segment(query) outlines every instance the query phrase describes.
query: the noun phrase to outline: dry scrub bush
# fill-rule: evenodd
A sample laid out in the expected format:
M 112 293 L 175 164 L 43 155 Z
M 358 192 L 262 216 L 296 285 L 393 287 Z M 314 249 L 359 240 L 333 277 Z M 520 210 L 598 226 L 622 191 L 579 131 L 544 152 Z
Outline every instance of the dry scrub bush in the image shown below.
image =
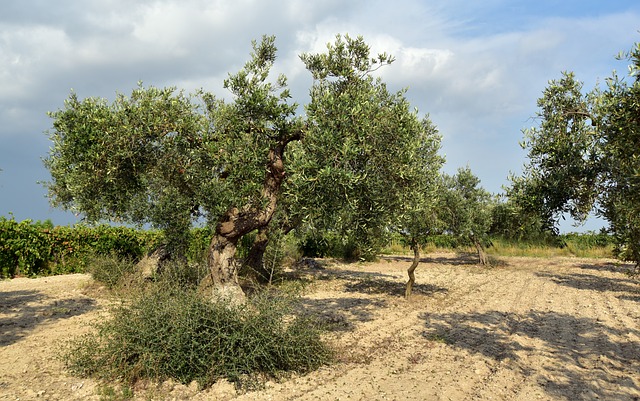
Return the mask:
M 255 385 L 257 378 L 276 377 L 285 372 L 307 372 L 331 361 L 332 352 L 320 339 L 320 327 L 310 319 L 296 314 L 294 306 L 295 298 L 276 290 L 264 291 L 249 299 L 245 305 L 235 305 L 203 298 L 196 290 L 159 282 L 113 308 L 110 319 L 96 323 L 94 332 L 71 340 L 62 354 L 68 369 L 81 376 L 128 383 L 147 379 L 161 381 L 171 378 L 185 384 L 195 380 L 202 386 L 210 385 L 222 377 L 243 386 Z

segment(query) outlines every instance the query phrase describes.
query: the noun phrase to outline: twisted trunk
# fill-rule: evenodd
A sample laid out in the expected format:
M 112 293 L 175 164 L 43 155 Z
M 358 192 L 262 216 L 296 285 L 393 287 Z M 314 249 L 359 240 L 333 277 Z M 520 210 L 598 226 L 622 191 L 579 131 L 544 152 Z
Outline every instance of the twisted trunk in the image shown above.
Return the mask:
M 420 260 L 420 252 L 419 245 L 415 242 L 411 242 L 411 248 L 413 251 L 414 255 L 412 263 L 408 270 L 408 275 L 409 279 L 406 285 L 405 295 L 405 299 L 409 300 L 412 292 L 413 286 L 415 282 L 415 276 L 414 272 L 418 265 Z
M 219 221 L 209 247 L 209 255 L 208 260 L 209 274 L 200 286 L 201 291 L 205 291 L 235 299 L 244 299 L 244 293 L 238 281 L 238 268 L 235 256 L 239 239 L 253 230 L 267 228 L 276 210 L 279 195 L 285 175 L 284 162 L 284 152 L 288 143 L 300 139 L 302 133 L 299 131 L 287 136 L 283 134 L 283 139 L 269 150 L 262 192 L 263 206 L 247 205 L 239 209 L 235 207 L 228 210 Z
M 267 227 L 276 210 L 278 197 L 285 174 L 283 158 L 286 145 L 292 140 L 298 139 L 300 136 L 294 136 L 286 140 L 284 140 L 270 150 L 262 193 L 262 197 L 265 202 L 263 207 L 259 208 L 254 205 L 248 205 L 240 209 L 234 207 L 228 210 L 222 217 L 217 226 L 209 247 L 208 266 L 210 274 L 201 284 L 201 290 L 217 294 L 234 299 L 244 298 L 244 294 L 239 284 L 237 272 L 238 268 L 235 257 L 238 240 L 249 232 Z

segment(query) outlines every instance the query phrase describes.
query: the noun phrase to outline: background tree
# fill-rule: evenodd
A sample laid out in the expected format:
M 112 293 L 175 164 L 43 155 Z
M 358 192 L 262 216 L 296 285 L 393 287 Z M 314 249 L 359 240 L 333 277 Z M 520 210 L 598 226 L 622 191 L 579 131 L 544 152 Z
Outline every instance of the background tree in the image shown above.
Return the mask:
M 629 69 L 631 82 L 627 82 L 614 74 L 607 82 L 607 89 L 600 93 L 596 92 L 594 98 L 597 128 L 599 133 L 597 145 L 601 156 L 599 170 L 601 182 L 598 188 L 600 209 L 598 213 L 609 222 L 609 229 L 615 237 L 617 256 L 624 260 L 634 261 L 637 268 L 640 264 L 640 44 L 636 43 L 631 51 L 619 56 L 630 61 Z
M 442 190 L 439 209 L 441 218 L 444 223 L 445 230 L 457 237 L 461 244 L 469 244 L 474 246 L 478 253 L 479 263 L 483 265 L 489 264 L 485 249 L 489 242 L 488 235 L 491 225 L 491 218 L 492 198 L 491 194 L 479 186 L 480 181 L 467 166 L 458 170 L 456 174 L 452 176 L 443 173 L 442 180 Z
M 617 256 L 640 264 L 640 176 L 640 132 L 638 122 L 640 111 L 640 85 L 638 73 L 640 66 L 640 48 L 637 43 L 630 52 L 619 56 L 630 61 L 630 84 L 615 74 L 606 81 L 606 88 L 602 90 L 597 88 L 586 94 L 582 92 L 582 83 L 578 82 L 572 73 L 564 73 L 560 80 L 551 81 L 538 102 L 540 125 L 525 132 L 524 146 L 529 152 L 529 164 L 525 169 L 526 173 L 513 181 L 512 193 L 517 193 L 520 198 L 545 218 L 554 223 L 564 212 L 583 222 L 590 212 L 605 218 L 609 224 L 609 231 L 615 236 Z
M 540 120 L 540 126 L 524 130 L 524 139 L 520 146 L 529 150 L 528 156 L 529 162 L 523 169 L 524 173 L 522 177 L 511 177 L 512 184 L 507 193 L 510 199 L 526 212 L 539 215 L 544 227 L 555 228 L 559 219 L 568 214 L 577 220 L 584 220 L 592 209 L 596 198 L 596 191 L 600 165 L 600 154 L 597 145 L 597 133 L 592 120 L 592 109 L 589 96 L 582 93 L 582 84 L 576 80 L 573 73 L 564 73 L 561 79 L 551 81 L 538 102 L 540 110 L 536 118 Z
M 513 186 L 508 189 L 510 197 L 503 193 L 497 197 L 491 211 L 491 226 L 488 234 L 493 238 L 500 238 L 509 241 L 521 242 L 524 241 L 545 244 L 558 244 L 559 238 L 557 231 L 553 224 L 532 209 L 527 208 L 521 202 L 520 194 L 515 192 Z

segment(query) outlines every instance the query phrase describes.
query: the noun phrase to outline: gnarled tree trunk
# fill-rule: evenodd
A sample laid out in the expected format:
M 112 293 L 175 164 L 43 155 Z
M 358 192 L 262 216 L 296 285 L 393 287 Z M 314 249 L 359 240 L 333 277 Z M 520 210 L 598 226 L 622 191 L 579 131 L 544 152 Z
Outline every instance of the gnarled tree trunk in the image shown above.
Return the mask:
M 211 292 L 213 296 L 219 295 L 235 300 L 242 300 L 245 296 L 238 282 L 237 267 L 235 256 L 237 244 L 241 237 L 254 230 L 267 227 L 276 210 L 278 196 L 285 174 L 283 158 L 286 145 L 292 140 L 299 138 L 299 136 L 293 136 L 287 140 L 284 140 L 269 151 L 268 160 L 262 192 L 262 197 L 265 201 L 264 205 L 260 208 L 254 205 L 246 205 L 242 209 L 232 208 L 225 213 L 217 225 L 209 247 L 208 266 L 210 273 L 207 279 L 203 280 L 200 287 L 202 291 Z

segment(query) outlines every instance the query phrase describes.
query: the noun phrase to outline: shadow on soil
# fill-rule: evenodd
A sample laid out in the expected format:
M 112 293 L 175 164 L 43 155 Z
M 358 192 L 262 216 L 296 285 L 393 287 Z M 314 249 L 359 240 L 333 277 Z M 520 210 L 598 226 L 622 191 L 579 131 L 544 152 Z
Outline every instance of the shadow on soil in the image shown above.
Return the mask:
M 478 257 L 476 254 L 464 253 L 458 253 L 455 257 L 447 256 L 425 257 L 420 259 L 420 263 L 424 263 L 427 264 L 431 263 L 445 265 L 453 265 L 457 266 L 462 265 L 478 265 Z M 413 260 L 413 258 L 409 256 L 397 256 L 393 255 L 391 256 L 382 256 L 381 259 L 390 261 L 401 262 L 406 262 L 411 263 Z
M 363 278 L 365 279 L 351 281 L 345 285 L 345 292 L 355 292 L 369 294 L 381 294 L 404 297 L 405 294 L 406 284 L 388 280 L 376 278 Z M 438 293 L 445 293 L 447 292 L 446 288 L 441 287 L 429 284 L 418 284 L 414 284 L 412 293 L 428 296 Z
M 389 307 L 389 300 L 378 298 L 364 298 L 346 296 L 315 299 L 302 298 L 301 306 L 305 312 L 316 317 L 330 329 L 344 331 L 353 329 L 355 323 L 371 321 L 380 310 Z M 404 298 L 406 285 L 400 271 L 396 274 L 376 273 L 352 269 L 344 270 L 324 269 L 306 273 L 313 273 L 316 279 L 324 281 L 338 280 L 346 293 L 357 293 L 371 295 L 383 295 Z M 413 288 L 413 295 L 431 296 L 437 293 L 447 293 L 446 288 L 433 285 L 416 283 Z
M 617 298 L 634 301 L 640 301 L 640 281 L 630 278 L 625 278 L 603 277 L 599 275 L 595 275 L 586 273 L 571 273 L 567 274 L 561 273 L 537 272 L 537 276 L 549 279 L 559 285 L 569 287 L 580 290 L 590 290 L 606 292 L 613 292 L 618 294 Z
M 388 306 L 387 301 L 376 299 L 363 299 L 342 297 L 344 298 L 304 299 L 299 303 L 304 313 L 314 317 L 329 330 L 338 331 L 349 331 L 355 329 L 355 323 L 371 321 L 375 318 L 375 312 Z
M 48 297 L 36 291 L 9 291 L 0 293 L 0 346 L 10 345 L 18 341 L 39 325 L 50 322 L 83 314 L 95 308 L 96 304 L 94 300 L 87 298 L 71 298 L 47 302 Z M 37 302 L 39 305 L 30 305 Z
M 406 272 L 397 271 L 397 274 L 376 273 L 364 271 L 350 270 L 326 270 L 320 275 L 315 277 L 320 280 L 332 280 L 339 279 L 345 281 L 345 291 L 352 293 L 375 294 L 405 297 L 406 278 L 401 275 Z M 413 288 L 413 294 L 421 294 L 427 296 L 437 293 L 446 293 L 447 289 L 445 288 L 433 285 L 416 283 Z
M 601 399 L 622 399 L 637 400 L 640 390 L 631 378 L 640 373 L 640 342 L 631 340 L 640 336 L 640 331 L 633 328 L 619 330 L 605 325 L 594 319 L 577 317 L 561 313 L 532 311 L 525 314 L 517 314 L 492 311 L 483 313 L 422 314 L 427 329 L 421 334 L 429 340 L 443 342 L 453 347 L 481 354 L 496 361 L 514 362 L 526 376 L 533 376 L 552 398 L 566 400 L 591 399 L 595 395 Z M 537 356 L 547 358 L 551 362 L 541 370 L 534 370 L 528 366 L 526 359 Z M 528 343 L 534 342 L 533 346 L 522 345 L 518 338 L 526 338 Z M 523 353 L 527 358 L 522 359 Z

